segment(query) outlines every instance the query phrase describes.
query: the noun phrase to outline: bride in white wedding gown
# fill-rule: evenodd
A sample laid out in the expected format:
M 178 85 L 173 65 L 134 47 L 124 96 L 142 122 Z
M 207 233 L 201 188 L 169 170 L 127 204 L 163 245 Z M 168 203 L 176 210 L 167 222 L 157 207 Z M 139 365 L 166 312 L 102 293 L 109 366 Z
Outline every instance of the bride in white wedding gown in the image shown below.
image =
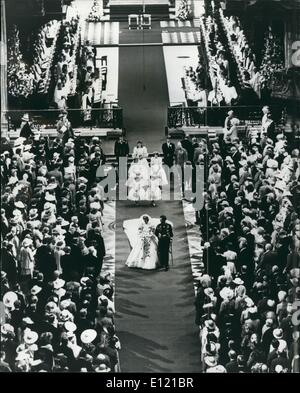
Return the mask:
M 158 264 L 157 244 L 158 244 L 155 234 L 156 225 L 159 223 L 159 219 L 152 219 L 149 215 L 145 214 L 138 219 L 124 221 L 123 227 L 126 234 L 129 240 L 132 249 L 126 261 L 126 265 L 131 268 L 139 268 L 148 270 L 152 270 L 156 268 Z

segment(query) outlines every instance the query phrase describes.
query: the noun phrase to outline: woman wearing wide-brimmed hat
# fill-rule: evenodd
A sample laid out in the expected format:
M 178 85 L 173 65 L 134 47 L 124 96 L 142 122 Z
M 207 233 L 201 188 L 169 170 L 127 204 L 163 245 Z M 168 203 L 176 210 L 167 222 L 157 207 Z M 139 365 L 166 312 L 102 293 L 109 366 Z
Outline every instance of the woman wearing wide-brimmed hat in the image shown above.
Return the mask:
M 29 114 L 27 113 L 23 115 L 21 119 L 21 124 L 20 137 L 23 137 L 27 139 L 34 135 L 33 131 L 32 131 L 30 123 Z
M 20 257 L 21 275 L 24 276 L 28 276 L 32 277 L 32 275 L 34 267 L 34 256 L 32 248 L 33 241 L 29 238 L 25 238 L 22 243 L 22 246 L 20 252 Z

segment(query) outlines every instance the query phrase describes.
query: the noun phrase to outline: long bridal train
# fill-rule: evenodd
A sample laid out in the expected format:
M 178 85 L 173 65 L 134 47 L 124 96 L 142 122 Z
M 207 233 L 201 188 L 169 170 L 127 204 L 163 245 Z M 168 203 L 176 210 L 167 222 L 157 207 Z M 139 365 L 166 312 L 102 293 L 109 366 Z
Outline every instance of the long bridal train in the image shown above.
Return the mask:
M 132 250 L 127 258 L 126 265 L 131 268 L 138 268 L 148 270 L 155 270 L 159 265 L 159 260 L 157 251 L 158 241 L 157 237 L 155 235 L 155 229 L 160 222 L 160 218 L 151 218 L 148 214 L 143 214 L 140 218 L 136 219 L 126 220 L 123 223 L 123 228 L 128 238 Z M 173 224 L 169 221 L 167 222 L 173 226 Z
M 153 219 L 148 215 L 144 214 L 138 219 L 128 220 L 124 221 L 123 226 L 125 232 L 129 240 L 130 245 L 132 249 L 126 261 L 126 265 L 131 268 L 139 268 L 147 270 L 152 270 L 157 268 L 159 261 L 158 262 L 157 245 L 158 243 L 155 234 L 155 228 L 159 223 L 159 219 Z

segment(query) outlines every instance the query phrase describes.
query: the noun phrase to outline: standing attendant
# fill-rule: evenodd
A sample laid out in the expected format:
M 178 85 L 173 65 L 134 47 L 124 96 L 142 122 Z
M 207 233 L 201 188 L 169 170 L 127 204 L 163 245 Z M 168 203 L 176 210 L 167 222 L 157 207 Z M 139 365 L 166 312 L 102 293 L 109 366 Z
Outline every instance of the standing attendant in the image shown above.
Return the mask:
M 189 161 L 193 161 L 194 149 L 193 145 L 188 134 L 187 133 L 183 139 L 182 138 L 181 144 L 184 150 L 185 149 L 187 151 L 188 159 Z
M 169 137 L 168 136 L 165 143 L 163 143 L 162 148 L 164 164 L 170 167 L 174 166 L 173 165 L 175 152 L 175 147 L 174 143 L 171 142 Z
M 173 232 L 172 227 L 169 223 L 165 222 L 167 221 L 166 215 L 162 215 L 160 218 L 160 224 L 156 227 L 155 234 L 157 236 L 158 240 L 158 255 L 161 266 L 163 267 L 165 271 L 169 271 L 169 250 L 173 237 Z
M 119 138 L 119 140 L 115 142 L 114 151 L 114 153 L 118 161 L 119 161 L 119 157 L 127 157 L 129 154 L 129 145 L 127 141 L 122 134 Z
M 24 114 L 21 120 L 22 122 L 21 124 L 20 137 L 26 138 L 27 139 L 34 135 L 33 131 L 32 131 L 30 123 L 29 116 L 28 114 Z
M 73 138 L 74 140 L 74 133 L 70 122 L 68 119 L 68 113 L 67 111 L 63 111 L 59 116 L 59 120 L 58 120 L 56 125 L 58 136 L 62 141 L 64 145 L 68 140 L 69 138 Z

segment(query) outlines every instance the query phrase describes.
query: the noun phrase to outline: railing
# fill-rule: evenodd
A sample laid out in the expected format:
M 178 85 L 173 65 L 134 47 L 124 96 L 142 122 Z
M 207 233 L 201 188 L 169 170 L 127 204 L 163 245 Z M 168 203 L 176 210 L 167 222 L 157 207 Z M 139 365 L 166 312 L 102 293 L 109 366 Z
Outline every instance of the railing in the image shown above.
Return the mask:
M 98 128 L 123 129 L 123 109 L 118 107 L 114 107 L 112 108 L 96 108 L 85 111 L 81 109 L 71 109 L 67 110 L 68 114 L 68 118 L 73 128 L 85 128 L 89 129 Z M 5 112 L 5 116 L 8 122 L 8 130 L 17 130 L 21 127 L 22 118 L 25 113 L 29 115 L 30 122 L 35 129 L 55 129 L 57 121 L 61 112 L 60 110 L 52 109 L 50 110 L 10 110 Z
M 235 115 L 240 121 L 240 125 L 245 124 L 250 122 L 255 123 L 261 121 L 262 115 L 262 106 L 221 106 L 201 108 L 194 106 L 189 107 L 179 106 L 170 106 L 168 109 L 168 128 L 188 127 L 211 126 L 220 127 L 224 126 L 224 121 L 228 113 L 228 111 L 233 110 Z M 275 124 L 280 124 L 284 107 L 277 106 L 270 106 L 271 113 Z

